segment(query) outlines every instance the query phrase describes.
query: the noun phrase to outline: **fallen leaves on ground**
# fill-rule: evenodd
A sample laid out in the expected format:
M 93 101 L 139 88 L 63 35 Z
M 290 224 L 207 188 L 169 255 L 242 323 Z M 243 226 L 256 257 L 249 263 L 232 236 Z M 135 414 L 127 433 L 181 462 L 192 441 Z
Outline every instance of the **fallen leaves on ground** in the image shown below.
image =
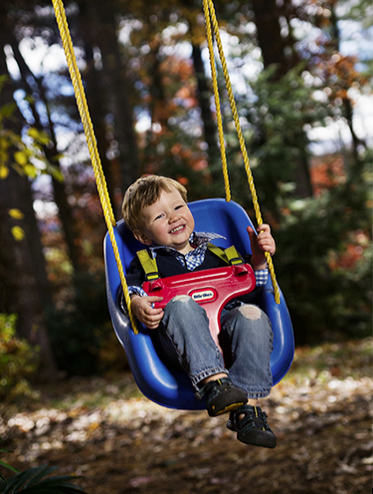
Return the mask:
M 273 389 L 270 397 L 262 401 L 261 406 L 268 413 L 270 425 L 278 437 L 278 446 L 273 450 L 253 447 L 239 443 L 225 425 L 227 417 L 209 418 L 206 412 L 179 411 L 160 407 L 136 393 L 132 377 L 82 379 L 64 383 L 55 392 L 40 389 L 39 405 L 31 404 L 11 414 L 4 406 L 0 420 L 1 448 L 12 451 L 2 455 L 2 460 L 20 469 L 46 464 L 59 465 L 61 473 L 84 475 L 78 484 L 91 494 L 123 494 L 127 493 L 230 494 L 235 492 L 324 494 L 328 493 L 349 494 L 367 493 L 371 487 L 373 464 L 372 451 L 373 443 L 371 430 L 372 416 L 371 400 L 373 388 L 371 372 L 372 339 L 297 349 L 292 368 L 284 380 Z

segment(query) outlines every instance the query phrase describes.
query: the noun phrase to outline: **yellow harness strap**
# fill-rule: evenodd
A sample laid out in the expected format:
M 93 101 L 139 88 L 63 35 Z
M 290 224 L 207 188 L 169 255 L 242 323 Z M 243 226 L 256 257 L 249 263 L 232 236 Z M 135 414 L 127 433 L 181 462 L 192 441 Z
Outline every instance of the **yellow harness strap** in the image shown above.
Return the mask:
M 152 281 L 157 279 L 160 277 L 158 271 L 156 259 L 151 257 L 150 252 L 146 249 L 141 250 L 136 253 L 139 260 L 145 273 L 145 277 L 146 281 Z
M 221 249 L 223 248 L 218 247 L 211 243 L 209 243 L 207 247 L 214 254 L 223 260 L 226 264 L 233 265 L 241 264 L 243 263 L 243 259 L 242 258 L 236 249 L 233 245 L 230 247 L 226 249 Z
M 160 276 L 158 270 L 156 259 L 151 257 L 150 252 L 146 249 L 136 252 L 137 256 L 145 273 L 145 281 L 152 281 L 158 279 Z M 221 259 L 227 264 L 232 265 L 242 264 L 243 260 L 242 258 L 233 245 L 225 250 L 210 243 L 206 246 L 210 251 Z

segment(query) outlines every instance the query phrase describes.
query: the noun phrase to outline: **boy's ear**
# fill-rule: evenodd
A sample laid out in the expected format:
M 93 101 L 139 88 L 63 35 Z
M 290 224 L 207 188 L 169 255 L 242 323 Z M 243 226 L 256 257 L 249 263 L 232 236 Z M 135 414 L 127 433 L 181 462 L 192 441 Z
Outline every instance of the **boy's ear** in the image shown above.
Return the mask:
M 139 230 L 133 230 L 133 234 L 136 239 L 143 244 L 148 245 L 150 245 L 152 242 L 146 235 Z

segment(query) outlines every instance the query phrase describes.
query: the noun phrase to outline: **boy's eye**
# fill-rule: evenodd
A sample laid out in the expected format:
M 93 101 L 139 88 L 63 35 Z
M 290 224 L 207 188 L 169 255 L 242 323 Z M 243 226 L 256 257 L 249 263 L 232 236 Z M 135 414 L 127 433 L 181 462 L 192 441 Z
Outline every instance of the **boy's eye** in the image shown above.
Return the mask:
M 183 205 L 179 205 L 175 207 L 175 210 L 177 210 L 183 207 Z
M 160 214 L 154 218 L 154 221 L 162 218 L 163 216 L 163 214 Z

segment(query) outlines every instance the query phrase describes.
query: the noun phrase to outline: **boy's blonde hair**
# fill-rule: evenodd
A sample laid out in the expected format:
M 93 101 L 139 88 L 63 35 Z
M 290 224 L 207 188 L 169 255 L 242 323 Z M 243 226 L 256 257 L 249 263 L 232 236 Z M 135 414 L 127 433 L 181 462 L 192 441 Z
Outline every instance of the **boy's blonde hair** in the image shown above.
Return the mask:
M 127 225 L 132 230 L 141 230 L 140 215 L 142 209 L 155 203 L 159 198 L 162 192 L 162 191 L 171 192 L 173 186 L 180 194 L 185 203 L 187 203 L 187 191 L 185 187 L 177 181 L 167 177 L 151 175 L 140 178 L 129 187 L 125 193 L 122 205 L 122 211 L 123 217 Z

